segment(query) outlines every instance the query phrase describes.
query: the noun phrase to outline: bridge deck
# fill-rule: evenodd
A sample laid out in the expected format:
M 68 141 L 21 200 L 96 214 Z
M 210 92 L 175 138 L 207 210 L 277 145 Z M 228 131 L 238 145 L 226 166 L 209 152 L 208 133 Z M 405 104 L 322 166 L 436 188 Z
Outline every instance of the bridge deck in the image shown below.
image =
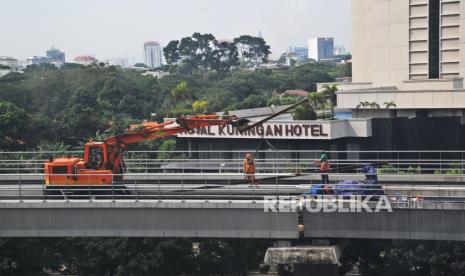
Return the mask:
M 0 203 L 0 218 L 2 222 L 0 228 L 0 237 L 47 237 L 92 236 L 102 237 L 113 236 L 136 237 L 206 237 L 229 238 L 254 238 L 293 239 L 298 237 L 297 225 L 298 213 L 264 213 L 261 205 L 254 203 L 206 202 L 61 202 L 31 202 L 27 203 Z

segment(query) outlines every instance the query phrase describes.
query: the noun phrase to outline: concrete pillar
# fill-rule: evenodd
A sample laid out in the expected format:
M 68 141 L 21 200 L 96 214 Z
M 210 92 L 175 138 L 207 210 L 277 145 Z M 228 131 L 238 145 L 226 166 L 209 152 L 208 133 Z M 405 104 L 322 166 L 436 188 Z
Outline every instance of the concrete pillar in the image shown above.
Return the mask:
M 340 265 L 339 260 L 342 246 L 338 245 L 311 245 L 307 246 L 296 246 L 272 247 L 267 250 L 264 261 L 269 266 L 272 271 L 281 271 L 280 275 L 285 275 L 282 270 L 282 266 L 289 267 L 292 273 L 288 275 L 301 276 L 307 276 L 311 275 L 320 276 L 335 276 L 339 275 L 338 269 Z

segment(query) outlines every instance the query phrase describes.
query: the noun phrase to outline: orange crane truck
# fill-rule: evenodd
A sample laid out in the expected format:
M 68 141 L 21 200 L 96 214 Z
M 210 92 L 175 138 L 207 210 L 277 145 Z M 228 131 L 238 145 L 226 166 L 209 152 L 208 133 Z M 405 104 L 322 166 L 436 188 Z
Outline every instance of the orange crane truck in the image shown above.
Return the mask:
M 124 134 L 112 136 L 100 142 L 95 142 L 91 141 L 85 144 L 83 158 L 79 157 L 63 157 L 52 159 L 45 163 L 45 183 L 46 187 L 55 188 L 62 186 L 100 186 L 111 185 L 115 182 L 121 181 L 125 170 L 125 166 L 123 158 L 129 144 L 175 135 L 182 132 L 203 127 L 219 125 L 223 126 L 230 124 L 237 127 L 242 131 L 247 130 L 264 123 L 269 120 L 289 111 L 302 104 L 308 103 L 308 99 L 305 99 L 249 126 L 249 120 L 239 118 L 235 116 L 203 115 L 197 115 L 181 116 L 175 120 L 171 120 L 161 123 L 145 121 L 139 124 L 131 125 L 128 131 Z
M 83 158 L 79 157 L 69 157 L 51 158 L 45 165 L 45 186 L 52 187 L 82 185 L 90 186 L 110 185 L 117 181 L 122 180 L 122 175 L 125 171 L 124 154 L 129 144 L 170 136 L 189 130 L 207 126 L 222 125 L 232 124 L 240 128 L 247 127 L 248 120 L 244 119 L 239 119 L 235 116 L 221 117 L 217 115 L 193 115 L 191 116 L 182 116 L 175 121 L 171 120 L 162 123 L 152 122 L 143 122 L 139 124 L 131 125 L 128 131 L 124 134 L 112 136 L 100 142 L 96 142 L 90 141 L 85 144 Z

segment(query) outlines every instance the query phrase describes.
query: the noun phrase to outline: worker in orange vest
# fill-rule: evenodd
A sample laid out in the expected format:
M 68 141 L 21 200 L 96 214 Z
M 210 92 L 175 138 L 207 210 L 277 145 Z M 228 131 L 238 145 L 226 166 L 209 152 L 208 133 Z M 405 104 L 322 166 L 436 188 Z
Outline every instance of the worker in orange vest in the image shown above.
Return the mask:
M 329 184 L 329 177 L 327 173 L 324 173 L 331 169 L 331 167 L 328 156 L 326 152 L 323 152 L 320 156 L 320 160 L 317 160 L 313 163 L 321 165 L 320 166 L 320 169 L 322 181 L 322 184 Z
M 256 181 L 255 174 L 256 169 L 255 166 L 255 161 L 252 154 L 250 153 L 246 153 L 245 158 L 243 162 L 243 171 L 245 175 L 245 180 L 257 186 L 258 188 L 258 182 Z

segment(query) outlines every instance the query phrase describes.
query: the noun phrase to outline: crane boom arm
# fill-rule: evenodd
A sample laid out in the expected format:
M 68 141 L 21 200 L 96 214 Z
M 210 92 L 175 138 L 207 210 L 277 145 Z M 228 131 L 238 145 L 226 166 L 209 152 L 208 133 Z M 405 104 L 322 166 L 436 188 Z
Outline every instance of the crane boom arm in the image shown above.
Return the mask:
M 238 118 L 234 116 L 230 116 L 226 118 L 223 118 L 217 115 L 195 115 L 191 116 L 184 116 L 177 119 L 176 121 L 170 120 L 163 123 L 151 122 L 143 122 L 140 124 L 131 125 L 127 133 L 110 137 L 103 141 L 108 145 L 125 145 L 170 136 L 189 130 L 207 126 L 235 124 L 239 122 Z

